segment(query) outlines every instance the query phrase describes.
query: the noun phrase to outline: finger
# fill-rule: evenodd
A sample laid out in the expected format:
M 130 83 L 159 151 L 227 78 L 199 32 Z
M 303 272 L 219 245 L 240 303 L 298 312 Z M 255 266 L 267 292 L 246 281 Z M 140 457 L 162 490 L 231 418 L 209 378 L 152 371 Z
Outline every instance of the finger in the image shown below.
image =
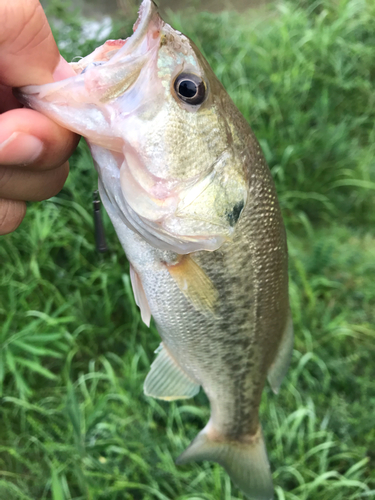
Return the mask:
M 0 199 L 0 235 L 4 235 L 9 233 L 15 230 L 19 226 L 23 219 L 25 215 L 26 211 L 26 206 L 25 202 L 21 201 L 10 200 Z
M 0 117 L 0 165 L 10 165 L 23 167 L 26 165 L 33 170 L 49 170 L 58 167 L 68 159 L 77 145 L 79 140 L 78 136 L 61 127 L 45 116 L 33 110 L 27 109 L 18 109 L 3 113 Z
M 2 14 L 0 18 L 0 79 L 3 84 L 14 87 L 31 84 L 40 84 L 52 81 L 52 74 L 60 60 L 60 55 L 44 12 L 38 0 L 12 0 L 2 4 Z
M 1 85 L 0 92 L 4 91 L 4 86 L 8 87 L 7 94 L 12 87 L 19 87 L 31 84 L 41 84 L 61 80 L 75 74 L 69 64 L 61 57 L 44 12 L 38 0 L 11 0 L 1 5 L 0 28 L 0 81 Z M 0 97 L 0 112 L 20 106 L 18 102 L 14 97 L 9 96 L 5 109 L 1 109 L 1 103 L 4 99 Z M 15 105 L 9 105 L 10 101 Z
M 69 166 L 67 161 L 61 167 L 46 171 L 32 171 L 24 169 L 0 166 L 0 198 L 11 200 L 32 201 L 40 201 L 56 195 L 62 188 L 65 182 L 69 172 Z

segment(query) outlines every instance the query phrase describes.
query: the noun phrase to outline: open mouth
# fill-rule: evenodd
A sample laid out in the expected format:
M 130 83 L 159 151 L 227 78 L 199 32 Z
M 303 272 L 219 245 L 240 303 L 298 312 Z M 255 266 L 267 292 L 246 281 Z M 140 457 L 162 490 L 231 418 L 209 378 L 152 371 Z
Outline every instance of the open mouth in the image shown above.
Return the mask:
M 96 49 L 92 53 L 71 65 L 75 75 L 60 81 L 43 85 L 30 85 L 18 90 L 18 98 L 26 105 L 43 112 L 62 125 L 88 138 L 97 144 L 102 144 L 101 135 L 107 137 L 102 145 L 109 144 L 117 151 L 121 150 L 121 146 L 112 129 L 108 131 L 111 125 L 107 119 L 111 114 L 104 106 L 114 104 L 119 96 L 129 96 L 129 89 L 133 88 L 141 73 L 151 72 L 160 44 L 160 32 L 164 24 L 158 13 L 157 5 L 151 0 L 143 0 L 139 10 L 139 15 L 133 29 L 134 33 L 125 40 L 109 40 Z M 139 94 L 133 92 L 127 105 L 122 99 L 122 107 L 127 108 L 127 112 L 139 102 L 145 92 L 145 87 L 142 83 Z M 150 78 L 142 78 L 146 83 Z
M 157 5 L 151 0 L 144 0 L 140 6 L 138 18 L 133 27 L 133 34 L 125 40 L 109 40 L 97 48 L 90 54 L 76 62 L 69 63 L 77 76 L 88 72 L 95 68 L 109 62 L 111 67 L 127 65 L 133 64 L 135 59 L 140 56 L 145 56 L 149 50 L 159 44 L 159 39 L 160 31 L 164 23 L 158 13 Z M 54 84 L 44 85 L 45 92 L 41 91 L 40 85 L 30 85 L 22 88 L 17 91 L 18 97 L 27 105 L 27 95 L 37 95 L 41 98 L 62 88 L 67 86 L 75 77 L 71 77 Z
M 133 34 L 125 40 L 109 40 L 99 47 L 91 54 L 76 62 L 70 63 L 76 74 L 83 74 L 89 69 L 107 62 L 116 63 L 131 56 L 133 58 L 140 55 L 144 55 L 154 44 L 160 32 L 163 22 L 158 13 L 158 9 L 155 3 L 151 0 L 144 0 L 140 6 L 138 17 L 133 27 Z

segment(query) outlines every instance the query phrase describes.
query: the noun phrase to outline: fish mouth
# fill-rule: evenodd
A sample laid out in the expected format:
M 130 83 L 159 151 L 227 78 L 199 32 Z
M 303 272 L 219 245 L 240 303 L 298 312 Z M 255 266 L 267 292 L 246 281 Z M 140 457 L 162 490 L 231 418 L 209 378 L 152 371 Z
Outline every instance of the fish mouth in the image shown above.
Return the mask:
M 161 29 L 164 24 L 158 13 L 158 8 L 156 4 L 153 0 L 143 0 L 138 11 L 138 17 L 133 26 L 133 34 L 125 40 L 110 40 L 100 47 L 96 49 L 93 53 L 77 62 L 70 63 L 77 75 L 86 71 L 89 66 L 93 63 L 99 65 L 105 62 L 118 63 L 122 60 L 131 56 L 132 59 L 137 56 L 143 55 L 152 48 L 157 40 Z
M 143 0 L 139 10 L 139 14 L 133 28 L 133 34 L 126 39 L 108 40 L 86 57 L 70 64 L 76 75 L 50 84 L 25 86 L 15 91 L 17 98 L 26 106 L 42 112 L 64 127 L 86 137 L 92 143 L 113 149 L 118 152 L 122 151 L 122 141 L 121 132 L 110 125 L 113 117 L 119 110 L 125 115 L 134 112 L 142 101 L 145 91 L 142 85 L 136 85 L 140 78 L 144 81 L 150 80 L 146 75 L 154 70 L 161 39 L 161 30 L 165 24 L 159 15 L 157 5 L 151 0 Z
M 80 84 L 79 76 L 84 75 L 85 84 L 96 74 L 100 77 L 101 67 L 105 64 L 105 71 L 107 75 L 104 82 L 94 77 L 92 84 L 84 86 L 91 92 L 94 86 L 108 89 L 113 81 L 118 82 L 119 78 L 125 80 L 130 73 L 129 79 L 134 82 L 133 66 L 141 67 L 150 51 L 160 47 L 160 32 L 165 23 L 159 15 L 156 3 L 152 0 L 143 0 L 140 6 L 137 19 L 133 27 L 133 34 L 126 39 L 109 40 L 96 49 L 92 53 L 76 62 L 69 63 L 76 75 L 57 82 L 45 85 L 29 85 L 15 90 L 17 97 L 25 104 L 37 108 L 39 100 L 51 97 L 50 101 L 55 100 L 54 92 L 60 93 L 66 89 L 70 93 L 69 85 Z M 89 94 L 82 100 L 84 96 L 79 94 L 80 102 L 88 103 L 93 96 Z M 66 105 L 74 106 L 74 100 L 66 96 Z

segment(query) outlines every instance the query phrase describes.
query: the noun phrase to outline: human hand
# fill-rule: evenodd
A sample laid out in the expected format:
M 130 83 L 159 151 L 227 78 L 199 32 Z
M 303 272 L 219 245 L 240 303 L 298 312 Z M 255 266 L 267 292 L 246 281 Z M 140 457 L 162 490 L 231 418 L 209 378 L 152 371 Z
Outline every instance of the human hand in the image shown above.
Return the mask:
M 13 0 L 6 2 L 0 2 L 0 235 L 14 231 L 24 218 L 26 211 L 25 201 L 40 201 L 55 195 L 62 189 L 69 171 L 68 159 L 79 142 L 78 136 L 58 125 L 48 118 L 33 110 L 23 109 L 12 93 L 12 88 L 32 84 L 43 84 L 63 79 L 74 75 L 74 71 L 60 55 L 43 10 L 38 0 Z

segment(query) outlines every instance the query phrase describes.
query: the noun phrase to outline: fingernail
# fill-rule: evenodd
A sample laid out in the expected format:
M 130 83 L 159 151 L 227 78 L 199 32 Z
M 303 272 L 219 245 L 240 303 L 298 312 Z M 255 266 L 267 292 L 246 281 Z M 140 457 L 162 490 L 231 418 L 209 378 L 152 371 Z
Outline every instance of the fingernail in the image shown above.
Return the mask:
M 60 60 L 53 74 L 53 78 L 55 82 L 58 81 L 68 78 L 72 76 L 75 76 L 75 72 L 68 62 L 61 56 L 60 55 Z
M 7 139 L 0 143 L 0 165 L 14 165 L 25 166 L 34 162 L 42 153 L 44 146 L 41 140 L 31 135 L 21 132 L 13 132 Z

